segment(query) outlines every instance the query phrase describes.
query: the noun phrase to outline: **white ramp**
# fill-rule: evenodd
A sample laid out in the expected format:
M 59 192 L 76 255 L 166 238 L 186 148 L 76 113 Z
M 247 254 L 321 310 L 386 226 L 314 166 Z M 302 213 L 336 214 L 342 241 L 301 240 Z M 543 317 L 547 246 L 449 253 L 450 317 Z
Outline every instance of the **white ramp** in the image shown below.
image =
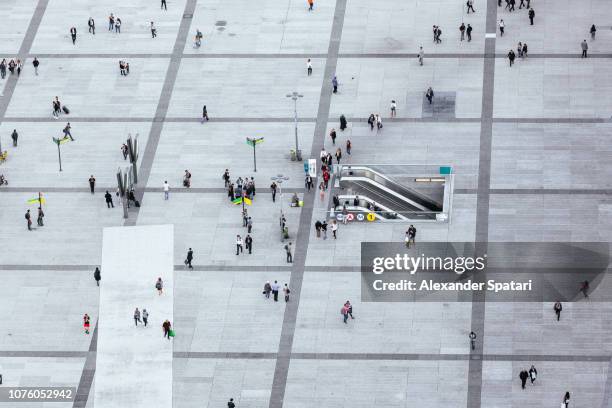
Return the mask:
M 172 341 L 163 337 L 162 322 L 167 319 L 173 323 L 173 225 L 169 225 L 104 228 L 100 290 L 100 304 L 95 382 L 95 408 L 168 408 L 172 407 Z M 137 306 L 141 313 L 143 308 L 149 312 L 149 323 L 146 328 L 140 324 L 136 328 L 132 313 Z M 159 276 L 164 282 L 164 294 L 159 296 L 154 284 Z

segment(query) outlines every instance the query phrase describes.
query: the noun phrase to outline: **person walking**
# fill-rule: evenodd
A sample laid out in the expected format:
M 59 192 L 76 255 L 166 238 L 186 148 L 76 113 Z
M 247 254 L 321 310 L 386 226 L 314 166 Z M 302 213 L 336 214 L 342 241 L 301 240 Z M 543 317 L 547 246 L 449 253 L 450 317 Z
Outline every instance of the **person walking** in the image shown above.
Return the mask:
M 142 314 L 142 320 L 144 324 L 145 327 L 147 327 L 149 314 L 146 309 L 143 309 Z
M 345 306 L 347 306 L 347 312 L 351 319 L 354 319 L 353 313 L 353 309 L 352 305 L 348 299 L 345 303 Z
M 113 31 L 114 28 L 115 18 L 113 14 L 114 13 L 111 13 L 108 19 L 109 24 L 108 27 L 108 31 Z
M 588 44 L 585 38 L 581 44 L 582 54 L 581 58 L 587 58 Z
M 248 254 L 252 254 L 252 244 L 253 240 L 251 236 L 248 233 L 247 236 L 245 238 L 245 244 L 247 251 L 248 249 Z
M 534 25 L 535 10 L 534 12 L 533 8 L 530 8 L 528 14 L 530 22 L 530 25 Z
M 336 138 L 337 136 L 336 132 L 334 128 L 332 128 L 329 135 L 330 135 L 331 141 L 332 139 L 332 144 L 335 145 Z
M 152 37 L 152 38 L 156 38 L 157 34 L 157 31 L 153 21 L 151 21 L 150 24 L 150 29 Z
M 348 309 L 349 311 L 347 304 L 345 303 L 341 309 L 341 313 L 343 316 L 343 320 L 344 324 L 347 324 L 348 316 L 349 318 Z
M 308 11 L 313 11 L 314 4 L 314 0 L 308 0 L 308 4 L 309 6 Z
M 521 55 L 523 59 L 527 58 L 528 54 L 528 47 L 526 42 L 524 43 L 523 44 L 522 51 Z
M 95 22 L 93 18 L 91 16 L 88 21 L 88 31 L 93 35 L 95 35 Z
M 564 396 L 562 401 L 562 405 L 564 405 L 564 408 L 569 408 L 570 397 L 570 393 L 571 392 L 567 391 Z
M 584 298 L 588 298 L 589 284 L 588 280 L 585 280 L 585 281 L 581 283 L 581 287 L 580 290 L 583 294 L 584 296 Z
M 285 302 L 287 303 L 289 300 L 290 288 L 289 290 L 288 285 L 286 282 L 283 289 Z
M 410 247 L 410 243 L 412 242 L 414 246 L 417 243 L 415 242 L 417 229 L 411 224 L 406 232 L 406 245 L 409 249 Z
M 423 66 L 424 56 L 424 51 L 422 46 L 420 46 L 418 54 L 418 60 L 420 65 Z
M 472 33 L 473 29 L 471 25 L 469 24 L 468 23 L 466 31 L 468 40 L 466 41 L 471 42 L 472 37 Z
M 440 27 L 438 26 L 436 26 L 436 43 L 440 43 L 442 42 L 441 37 L 442 31 Z
M 278 301 L 278 297 L 280 289 L 280 286 L 276 280 L 271 284 L 271 288 L 273 297 L 273 299 L 276 303 Z
M 170 337 L 171 326 L 172 328 L 170 321 L 166 319 L 163 323 L 162 325 L 164 336 L 164 338 L 167 337 L 169 341 L 171 336 Z
M 112 196 L 107 189 L 105 194 L 106 195 L 104 195 L 107 206 L 107 208 L 114 208 L 114 205 L 112 200 Z
M 240 235 L 237 235 L 236 240 L 236 255 L 239 255 L 239 253 L 243 253 L 243 241 Z
M 521 381 L 521 388 L 524 389 L 525 389 L 526 382 L 529 376 L 528 371 L 523 369 L 519 374 L 519 377 Z
M 325 219 L 324 219 L 321 225 L 321 229 L 323 234 L 323 239 L 326 240 L 327 238 L 327 231 L 328 225 Z
M 347 128 L 347 122 L 346 118 L 342 113 L 339 119 L 340 123 L 340 130 L 343 131 Z
M 90 334 L 90 318 L 88 314 L 86 312 L 83 317 L 83 325 L 85 334 Z
M 134 316 L 135 326 L 138 326 L 138 322 L 141 322 L 141 313 L 137 307 L 136 308 L 134 312 Z
M 35 57 L 32 63 L 35 71 L 35 75 L 38 76 L 38 68 L 40 64 L 39 60 Z
M 596 31 L 597 31 L 595 25 L 593 24 L 590 29 L 590 33 L 592 41 L 596 40 L 595 39 Z
M 100 267 L 96 267 L 93 275 L 97 286 L 100 286 L 101 274 L 101 272 L 99 268 Z
M 71 37 L 73 45 L 75 45 L 76 40 L 77 36 L 77 31 L 75 27 L 71 27 L 70 30 Z
M 511 68 L 513 64 L 516 56 L 513 50 L 511 49 L 508 54 L 509 64 Z
M 465 36 L 465 32 L 466 28 L 465 24 L 462 22 L 459 28 L 460 32 L 460 41 L 464 41 Z
M 338 225 L 336 220 L 333 220 L 331 228 L 332 234 L 334 239 L 337 239 L 337 235 Z
M 89 181 L 90 190 L 91 194 L 94 194 L 95 184 L 96 180 L 93 175 L 91 175 L 88 181 Z
M 27 223 L 27 227 L 31 232 L 32 228 L 31 227 L 32 223 L 31 218 L 30 211 L 29 208 L 26 212 L 25 217 Z
M 351 155 L 351 152 L 352 144 L 350 140 L 347 140 L 346 143 L 346 151 L 348 155 Z
M 236 406 L 234 402 L 233 403 L 233 398 L 230 398 L 227 404 L 227 407 L 230 408 L 235 408 Z
M 433 99 L 434 95 L 433 89 L 430 87 L 429 87 L 426 92 L 426 97 L 428 100 L 430 105 L 431 104 L 432 104 Z
M 338 89 L 338 81 L 336 75 L 334 75 L 332 79 L 332 81 L 333 93 L 336 94 Z
M 11 138 L 13 142 L 13 146 L 16 147 L 18 143 L 18 134 L 16 130 L 17 129 L 14 129 L 11 135 Z
M 118 17 L 117 16 L 115 23 L 115 31 L 116 33 L 120 33 L 121 27 L 121 23 L 122 25 L 121 19 Z
M 203 104 L 202 117 L 201 123 L 204 123 L 204 120 L 209 121 L 209 117 L 207 111 L 207 106 Z
M 557 321 L 559 321 L 562 310 L 562 306 L 561 302 L 557 301 L 558 302 L 555 302 L 553 309 L 557 317 Z
M 70 122 L 67 122 L 67 123 L 63 130 L 64 136 L 64 138 L 70 138 L 72 142 L 73 141 L 76 140 L 72 137 L 71 132 L 71 127 Z
M 189 248 L 187 252 L 185 263 L 188 267 L 189 269 L 193 269 L 192 265 L 193 257 L 193 252 L 192 248 Z
M 41 206 L 38 207 L 37 220 L 37 225 L 40 227 L 44 226 L 43 220 L 44 216 L 44 213 Z
M 471 331 L 469 335 L 470 342 L 471 348 L 471 350 L 475 350 L 475 346 L 476 338 L 477 336 L 475 332 Z
M 166 10 L 167 10 L 167 4 L 166 0 L 161 0 L 161 9 Z
M 471 9 L 473 13 L 475 13 L 475 9 L 473 7 L 473 0 L 467 0 L 466 4 L 467 8 L 467 14 L 471 13 L 470 12 Z
M 6 59 L 2 59 L 2 60 L 0 63 L 0 78 L 3 79 L 5 78 L 6 74 L 6 70 L 7 66 L 6 63 Z
M 503 19 L 501 19 L 499 23 L 500 37 L 503 37 L 504 34 L 505 24 Z
M 270 186 L 272 197 L 272 201 L 275 202 L 275 200 L 277 192 L 277 184 L 273 181 L 271 185 Z
M 268 299 L 270 298 L 270 294 L 272 290 L 272 289 L 271 285 L 269 281 L 265 281 L 267 282 L 264 285 L 263 292 L 264 296 Z
M 529 370 L 529 377 L 532 385 L 533 385 L 537 377 L 537 371 L 534 365 L 533 364 Z
M 158 293 L 158 295 L 162 295 L 163 293 L 163 282 L 161 277 L 158 277 L 157 282 L 156 280 L 155 288 L 157 289 Z
M 312 67 L 312 63 L 310 58 L 309 57 L 306 64 L 307 68 L 307 76 L 311 76 L 312 74 L 313 69 Z
M 291 263 L 293 262 L 291 246 L 292 244 L 290 241 L 289 243 L 285 245 L 284 249 L 286 250 L 286 261 L 287 263 Z
M 169 198 L 169 185 L 167 181 L 168 180 L 164 181 L 163 188 L 164 196 L 164 200 L 168 200 Z

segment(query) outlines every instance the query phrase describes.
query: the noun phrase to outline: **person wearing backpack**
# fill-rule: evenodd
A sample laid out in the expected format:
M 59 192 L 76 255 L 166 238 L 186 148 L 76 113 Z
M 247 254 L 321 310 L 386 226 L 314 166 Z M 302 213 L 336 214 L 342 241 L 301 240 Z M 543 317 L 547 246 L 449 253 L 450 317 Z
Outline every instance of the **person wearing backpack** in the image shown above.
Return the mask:
M 288 302 L 289 300 L 290 288 L 289 290 L 288 285 L 286 282 L 283 289 L 284 294 L 285 302 Z

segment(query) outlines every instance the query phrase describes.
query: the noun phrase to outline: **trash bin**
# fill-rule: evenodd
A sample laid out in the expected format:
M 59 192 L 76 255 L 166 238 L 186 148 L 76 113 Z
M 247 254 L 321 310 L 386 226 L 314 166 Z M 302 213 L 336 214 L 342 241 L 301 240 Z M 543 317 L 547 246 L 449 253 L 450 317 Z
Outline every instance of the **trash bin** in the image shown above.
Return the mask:
M 297 160 L 297 156 L 296 151 L 295 149 L 291 149 L 290 151 L 290 155 L 291 161 L 295 161 Z

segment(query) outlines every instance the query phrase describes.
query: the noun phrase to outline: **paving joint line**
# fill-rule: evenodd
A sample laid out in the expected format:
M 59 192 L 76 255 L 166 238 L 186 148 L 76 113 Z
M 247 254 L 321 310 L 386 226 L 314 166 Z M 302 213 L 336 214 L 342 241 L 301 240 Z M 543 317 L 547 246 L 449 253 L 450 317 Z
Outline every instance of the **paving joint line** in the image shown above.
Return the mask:
M 475 235 L 476 247 L 476 257 L 487 253 L 490 193 L 492 144 L 493 132 L 493 114 L 495 67 L 496 63 L 494 58 L 483 58 L 483 69 L 480 136 L 479 155 L 478 182 L 476 213 L 476 231 Z M 477 334 L 476 348 L 470 350 L 470 357 L 468 367 L 467 408 L 480 408 L 482 404 L 483 359 L 478 357 L 483 355 L 485 335 L 486 301 L 486 291 L 472 292 L 471 313 L 471 331 Z M 486 27 L 485 32 L 489 33 L 497 31 L 497 0 L 487 0 Z M 496 36 L 489 36 L 485 41 L 485 54 L 494 54 L 496 45 Z M 475 280 L 482 282 L 486 280 L 486 269 Z
M 292 295 L 292 300 L 288 302 L 284 312 L 282 328 L 269 403 L 269 408 L 282 408 L 285 395 L 298 310 L 310 235 L 310 226 L 314 209 L 316 193 L 311 192 L 308 199 L 304 198 L 305 205 L 300 215 L 299 225 L 295 242 L 293 265 L 290 278 L 290 287 Z M 320 151 L 324 144 L 329 117 L 332 94 L 331 89 L 331 82 L 336 70 L 346 9 L 347 0 L 336 0 L 333 20 L 321 88 L 315 128 L 310 153 L 315 154 Z

